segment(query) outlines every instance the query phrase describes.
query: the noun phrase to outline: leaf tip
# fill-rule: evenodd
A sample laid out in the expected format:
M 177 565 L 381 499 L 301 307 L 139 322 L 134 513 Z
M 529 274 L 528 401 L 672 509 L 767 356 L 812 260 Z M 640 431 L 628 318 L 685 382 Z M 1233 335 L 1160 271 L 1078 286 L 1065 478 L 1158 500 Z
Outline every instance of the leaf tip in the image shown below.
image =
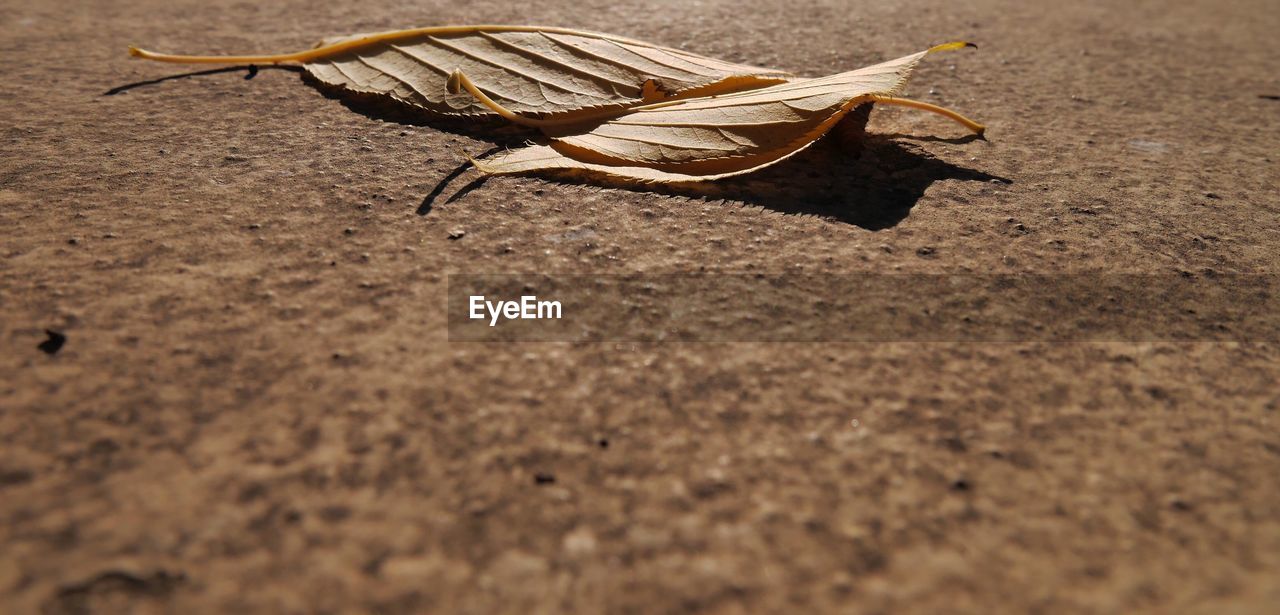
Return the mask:
M 977 45 L 973 43 L 965 41 L 955 41 L 935 46 L 929 49 L 926 53 L 930 53 L 942 51 L 948 51 L 962 49 L 971 47 L 977 49 Z
M 472 167 L 476 168 L 482 175 L 489 175 L 493 174 L 490 165 L 485 164 L 473 157 L 462 148 L 458 150 L 468 161 Z

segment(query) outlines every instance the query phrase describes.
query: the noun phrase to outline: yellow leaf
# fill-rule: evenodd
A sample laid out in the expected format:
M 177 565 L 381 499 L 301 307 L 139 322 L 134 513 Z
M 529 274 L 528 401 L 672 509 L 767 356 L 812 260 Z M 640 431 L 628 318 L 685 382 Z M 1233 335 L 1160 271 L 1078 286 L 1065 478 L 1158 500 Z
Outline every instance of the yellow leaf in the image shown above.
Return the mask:
M 982 135 L 984 127 L 952 111 L 924 103 L 895 97 L 916 64 L 930 52 L 962 48 L 966 43 L 953 43 L 872 66 L 821 78 L 800 80 L 749 91 L 640 106 L 593 127 L 566 125 L 555 122 L 524 122 L 542 128 L 550 143 L 508 152 L 475 163 L 478 169 L 488 174 L 510 174 L 541 170 L 572 169 L 591 171 L 646 182 L 703 181 L 746 173 L 774 164 L 812 145 L 857 105 L 868 102 L 907 106 L 940 113 Z M 465 86 L 473 86 L 463 74 L 454 78 Z
M 352 92 L 385 96 L 434 114 L 448 116 L 482 116 L 494 113 L 467 93 L 451 94 L 445 88 L 448 76 L 458 69 L 466 72 L 495 103 L 514 112 L 546 118 L 560 118 L 595 114 L 658 101 L 756 88 L 787 81 L 782 71 L 730 63 L 670 48 L 614 36 L 566 29 L 520 26 L 457 26 L 413 29 L 326 39 L 313 49 L 289 54 L 257 56 L 188 56 L 161 54 L 130 47 L 131 55 L 153 60 L 182 63 L 299 64 L 320 82 Z

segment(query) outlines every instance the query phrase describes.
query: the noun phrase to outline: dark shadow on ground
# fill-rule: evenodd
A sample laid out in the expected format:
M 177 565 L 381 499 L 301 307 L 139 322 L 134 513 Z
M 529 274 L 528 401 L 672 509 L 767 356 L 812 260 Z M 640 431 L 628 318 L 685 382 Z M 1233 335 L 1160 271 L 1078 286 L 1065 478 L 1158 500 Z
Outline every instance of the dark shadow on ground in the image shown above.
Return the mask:
M 977 134 L 970 134 L 960 137 L 950 138 L 931 135 L 913 135 L 898 133 L 885 134 L 880 136 L 888 139 L 892 139 L 923 142 L 932 142 L 959 145 L 971 143 L 977 141 L 986 141 L 985 137 Z
M 515 146 L 535 137 L 538 133 L 497 118 L 490 120 L 475 120 L 440 118 L 425 115 L 421 109 L 380 96 L 346 91 L 317 81 L 300 66 L 288 65 L 235 65 L 170 75 L 118 86 L 104 92 L 104 96 L 117 95 L 137 88 L 155 85 L 170 81 L 245 71 L 244 80 L 253 79 L 260 70 L 281 70 L 298 73 L 303 82 L 319 91 L 325 97 L 338 102 L 351 111 L 376 120 L 414 126 L 427 126 L 453 134 L 501 144 L 505 146 Z
M 869 135 L 864 140 L 860 153 L 850 153 L 826 139 L 798 155 L 771 167 L 747 175 L 708 182 L 688 184 L 637 184 L 598 175 L 552 175 L 543 177 L 548 181 L 570 184 L 597 186 L 705 200 L 728 200 L 794 215 L 812 215 L 840 221 L 870 230 L 881 230 L 893 227 L 903 220 L 933 182 L 945 180 L 979 181 L 1012 184 L 1011 180 L 944 162 L 908 144 L 898 143 L 885 136 Z M 464 163 L 437 186 L 419 208 L 420 215 L 430 211 L 435 199 L 445 192 L 443 185 L 463 175 L 472 165 Z M 471 180 L 445 201 L 451 204 L 490 179 L 479 177 Z
M 136 82 L 115 87 L 103 93 L 104 96 L 113 96 L 136 88 L 155 85 L 168 81 L 204 76 L 246 71 L 245 80 L 253 79 L 258 73 L 260 69 L 281 70 L 300 72 L 302 68 L 290 66 L 277 66 L 237 65 L 171 75 L 159 78 Z
M 416 213 L 423 216 L 429 214 L 438 198 L 447 188 L 449 184 L 474 166 L 468 161 L 461 164 L 442 179 L 422 201 Z M 446 202 L 451 203 L 456 201 L 480 185 L 480 181 L 472 181 L 453 194 Z M 482 158 L 503 151 L 503 146 L 496 146 L 480 154 L 477 158 Z

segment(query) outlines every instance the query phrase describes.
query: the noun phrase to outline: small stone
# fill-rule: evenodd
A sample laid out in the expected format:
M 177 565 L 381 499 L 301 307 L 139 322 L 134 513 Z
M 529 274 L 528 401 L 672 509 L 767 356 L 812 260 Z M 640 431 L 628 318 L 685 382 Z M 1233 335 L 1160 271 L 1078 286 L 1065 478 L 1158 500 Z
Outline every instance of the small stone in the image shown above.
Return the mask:
M 58 331 L 47 329 L 45 331 L 47 339 L 38 344 L 37 348 L 43 352 L 50 355 L 56 354 L 63 346 L 67 339 L 66 335 Z
M 448 236 L 449 240 L 457 240 L 463 238 L 466 234 L 465 230 L 459 229 L 456 229 L 449 231 Z
M 597 549 L 598 542 L 596 538 L 589 528 L 581 527 L 565 535 L 562 542 L 563 548 L 568 555 L 575 558 L 589 556 L 593 554 Z

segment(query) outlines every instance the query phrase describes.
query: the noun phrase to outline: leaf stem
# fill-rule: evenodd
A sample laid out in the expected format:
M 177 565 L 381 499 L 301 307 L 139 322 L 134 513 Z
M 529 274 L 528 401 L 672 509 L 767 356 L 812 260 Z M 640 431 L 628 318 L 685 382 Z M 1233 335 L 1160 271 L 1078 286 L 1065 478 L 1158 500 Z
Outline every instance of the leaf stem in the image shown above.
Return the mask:
M 929 103 L 908 99 L 889 96 L 871 96 L 872 100 L 876 103 L 908 107 L 931 112 L 941 115 L 959 123 L 978 135 L 983 137 L 985 130 L 985 126 L 966 117 L 955 111 Z
M 424 36 L 450 36 L 480 33 L 495 33 L 514 32 L 570 35 L 642 46 L 648 48 L 671 51 L 667 48 L 618 36 L 561 28 L 533 26 L 487 25 L 413 28 L 372 34 L 347 39 L 294 53 L 260 55 L 208 56 L 166 54 L 149 51 L 131 46 L 129 52 L 131 56 L 162 62 L 190 64 L 274 64 L 290 62 L 304 63 L 328 58 L 367 47 L 379 43 L 402 41 Z M 782 74 L 780 70 L 756 69 L 767 75 Z
M 188 64 L 241 64 L 245 63 L 266 64 L 276 64 L 290 62 L 304 63 L 327 58 L 346 52 L 356 50 L 376 43 L 397 41 L 422 36 L 450 35 L 489 31 L 498 32 L 535 32 L 570 33 L 599 38 L 605 35 L 578 32 L 559 28 L 541 28 L 525 26 L 481 26 L 427 27 L 392 31 L 366 35 L 297 52 L 284 54 L 216 56 L 179 55 L 158 53 L 130 46 L 129 51 L 131 56 L 155 61 Z
M 153 52 L 130 46 L 129 51 L 131 56 L 155 61 L 185 64 L 277 64 L 289 62 L 304 62 L 310 59 L 314 59 L 315 54 L 308 51 L 289 54 L 267 55 L 223 56 L 199 56 L 166 54 Z

